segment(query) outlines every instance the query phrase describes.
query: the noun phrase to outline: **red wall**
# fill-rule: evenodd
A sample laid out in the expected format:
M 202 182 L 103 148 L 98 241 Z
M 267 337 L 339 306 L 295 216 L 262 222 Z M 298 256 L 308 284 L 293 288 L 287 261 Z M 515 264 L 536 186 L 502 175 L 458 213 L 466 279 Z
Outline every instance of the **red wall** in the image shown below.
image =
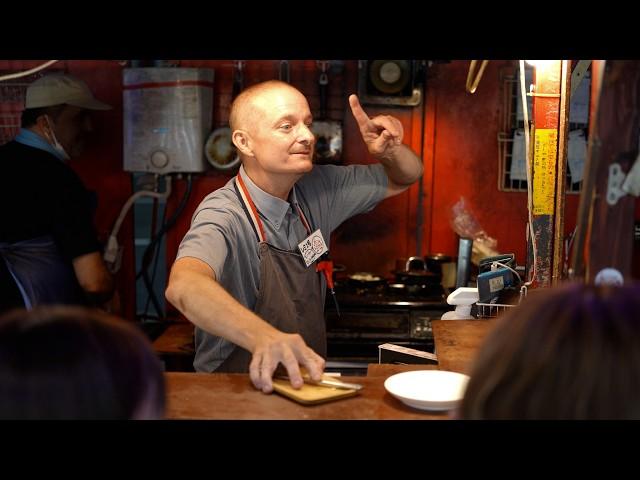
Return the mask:
M 457 254 L 457 237 L 449 225 L 450 207 L 463 195 L 487 233 L 497 239 L 499 252 L 514 252 L 519 263 L 524 263 L 525 245 L 526 193 L 498 192 L 498 148 L 499 70 L 510 62 L 491 60 L 474 95 L 464 92 L 469 61 L 457 61 L 433 65 L 429 70 L 425 92 L 426 122 L 422 125 L 422 107 L 408 108 L 364 107 L 370 116 L 381 113 L 397 116 L 403 123 L 406 140 L 417 153 L 421 148 L 425 166 L 424 185 L 424 218 L 422 253 Z M 95 140 L 83 156 L 72 163 L 87 185 L 98 192 L 99 204 L 97 223 L 100 236 L 104 241 L 123 204 L 132 192 L 130 176 L 122 170 L 122 66 L 118 61 L 89 61 L 61 61 L 54 67 L 65 69 L 85 80 L 99 98 L 114 106 L 113 110 L 95 114 Z M 332 253 L 335 262 L 345 264 L 349 271 L 369 271 L 387 276 L 395 265 L 395 259 L 416 254 L 416 209 L 418 201 L 418 186 L 414 185 L 407 192 L 381 203 L 373 212 L 353 218 L 334 232 Z M 357 92 L 357 61 L 347 61 L 341 74 L 330 74 L 329 118 L 343 121 L 345 163 L 371 163 L 347 103 L 348 94 Z M 212 170 L 196 178 L 190 202 L 176 225 L 167 235 L 167 263 L 173 263 L 179 242 L 188 228 L 193 210 L 205 195 L 227 182 L 231 175 Z M 180 66 L 215 68 L 213 128 L 226 123 L 231 96 L 233 62 L 227 61 L 180 61 Z M 135 303 L 131 214 L 121 229 L 119 237 L 125 248 L 124 265 L 117 279 L 126 317 L 133 318 Z M 318 114 L 317 75 L 315 60 L 307 61 L 291 61 L 291 83 L 308 96 L 313 114 Z M 279 60 L 247 61 L 245 72 L 245 87 L 263 80 L 277 78 Z M 567 195 L 565 228 L 568 233 L 574 228 L 578 195 Z M 21 70 L 39 65 L 42 61 L 0 61 L 0 70 Z M 174 209 L 184 189 L 185 180 L 179 180 L 169 202 L 169 213 Z

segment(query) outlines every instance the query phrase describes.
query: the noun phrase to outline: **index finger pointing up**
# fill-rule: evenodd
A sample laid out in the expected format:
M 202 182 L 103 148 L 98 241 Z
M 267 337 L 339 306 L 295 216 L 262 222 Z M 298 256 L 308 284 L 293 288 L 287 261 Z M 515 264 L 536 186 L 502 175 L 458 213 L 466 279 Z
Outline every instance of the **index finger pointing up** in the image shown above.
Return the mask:
M 370 119 L 366 113 L 361 106 L 357 96 L 353 94 L 349 96 L 349 103 L 354 117 L 356 121 L 361 129 L 366 126 Z

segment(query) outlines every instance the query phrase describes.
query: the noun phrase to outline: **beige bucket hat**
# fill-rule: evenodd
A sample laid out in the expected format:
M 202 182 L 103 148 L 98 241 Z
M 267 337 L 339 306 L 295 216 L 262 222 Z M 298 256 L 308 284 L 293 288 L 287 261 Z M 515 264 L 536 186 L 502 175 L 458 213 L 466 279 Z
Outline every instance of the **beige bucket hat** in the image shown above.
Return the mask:
M 29 85 L 26 92 L 25 109 L 38 108 L 66 104 L 92 110 L 108 110 L 113 108 L 111 106 L 96 99 L 85 82 L 69 74 L 49 74 L 38 79 Z

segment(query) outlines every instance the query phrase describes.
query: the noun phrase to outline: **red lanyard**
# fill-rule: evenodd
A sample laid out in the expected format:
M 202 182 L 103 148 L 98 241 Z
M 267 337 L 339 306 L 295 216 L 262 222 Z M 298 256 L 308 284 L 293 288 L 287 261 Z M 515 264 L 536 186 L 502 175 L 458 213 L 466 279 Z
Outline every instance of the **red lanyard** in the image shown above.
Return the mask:
M 263 225 L 258 213 L 257 209 L 241 176 L 238 174 L 236 177 L 236 181 L 239 187 L 240 194 L 257 232 L 260 242 L 266 242 L 266 237 Z M 296 204 L 297 209 L 302 222 L 309 235 L 312 233 L 310 226 L 301 208 Z

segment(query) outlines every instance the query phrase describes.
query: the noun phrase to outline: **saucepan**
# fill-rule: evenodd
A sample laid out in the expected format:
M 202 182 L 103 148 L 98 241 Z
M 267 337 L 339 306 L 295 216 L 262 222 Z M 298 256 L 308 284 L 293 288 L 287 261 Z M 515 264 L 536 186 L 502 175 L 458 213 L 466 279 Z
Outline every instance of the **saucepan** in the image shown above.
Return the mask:
M 427 270 L 426 261 L 421 257 L 413 256 L 408 259 L 405 266 L 405 270 L 398 270 L 394 271 L 396 283 L 407 285 L 428 285 L 439 284 L 441 279 L 441 275 L 436 274 Z

